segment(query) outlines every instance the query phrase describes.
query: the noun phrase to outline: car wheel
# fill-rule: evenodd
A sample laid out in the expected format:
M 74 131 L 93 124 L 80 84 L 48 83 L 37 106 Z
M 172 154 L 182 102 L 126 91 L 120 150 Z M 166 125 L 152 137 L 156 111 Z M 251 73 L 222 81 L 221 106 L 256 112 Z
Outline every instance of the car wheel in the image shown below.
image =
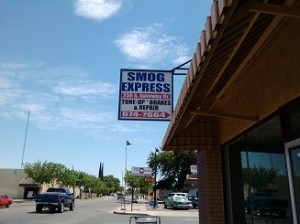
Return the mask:
M 56 208 L 51 206 L 49 209 L 50 212 L 52 213 L 56 212 Z
M 11 204 L 12 203 L 8 203 L 6 206 L 6 208 L 9 208 Z
M 63 213 L 64 211 L 64 203 L 61 203 L 58 208 L 59 213 Z
M 37 213 L 41 213 L 43 208 L 44 207 L 40 205 L 36 205 L 36 211 Z
M 75 203 L 73 201 L 70 205 L 70 207 L 69 207 L 71 211 L 73 211 L 75 206 Z

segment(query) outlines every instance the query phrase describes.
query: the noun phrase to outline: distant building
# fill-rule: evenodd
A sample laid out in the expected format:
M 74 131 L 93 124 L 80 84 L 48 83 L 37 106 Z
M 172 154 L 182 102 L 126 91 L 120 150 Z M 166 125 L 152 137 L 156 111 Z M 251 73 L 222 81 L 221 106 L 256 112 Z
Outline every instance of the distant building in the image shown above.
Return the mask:
M 29 179 L 23 169 L 0 169 L 0 194 L 7 194 L 12 197 L 16 199 L 34 199 L 36 195 L 36 194 L 41 193 L 46 191 L 50 185 L 44 184 L 42 185 L 34 183 L 34 182 L 30 177 Z M 73 189 L 74 191 L 75 196 L 77 196 L 81 195 L 80 193 L 80 189 L 79 187 L 75 187 L 75 189 L 71 188 L 70 189 L 73 193 Z
M 7 194 L 14 198 L 23 199 L 31 199 L 35 197 L 35 196 L 39 191 L 41 187 L 37 184 L 35 184 L 31 178 L 28 178 L 23 169 L 0 169 L 0 194 Z

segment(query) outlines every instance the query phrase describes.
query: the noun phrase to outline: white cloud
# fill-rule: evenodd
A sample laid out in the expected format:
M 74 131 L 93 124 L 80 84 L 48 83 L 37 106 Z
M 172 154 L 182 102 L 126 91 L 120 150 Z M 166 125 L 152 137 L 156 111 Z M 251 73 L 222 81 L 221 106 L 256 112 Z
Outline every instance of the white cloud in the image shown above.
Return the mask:
M 8 63 L 0 61 L 0 117 L 7 119 L 26 119 L 27 111 L 31 111 L 30 120 L 43 129 L 72 128 L 76 130 L 96 129 L 105 129 L 115 121 L 117 116 L 114 108 L 109 102 L 116 97 L 118 90 L 118 85 L 89 79 L 90 75 L 77 69 L 62 66 L 57 68 L 53 67 L 49 68 L 44 64 L 38 63 L 43 66 L 36 66 L 36 63 Z
M 8 105 L 10 105 L 16 100 L 23 96 L 24 92 L 18 85 L 13 82 L 13 80 L 5 77 L 0 77 L 0 103 L 0 107 L 4 107 L 4 108 Z M 3 69 L 0 73 L 0 76 L 4 73 Z
M 23 68 L 27 68 L 28 65 L 24 63 L 16 63 L 8 62 L 4 62 L 0 64 L 0 68 L 2 69 L 6 69 L 13 70 Z
M 97 21 L 99 21 L 99 22 L 112 16 L 118 12 L 122 5 L 122 0 L 78 0 L 75 4 L 75 13 L 80 16 Z
M 123 52 L 123 53 L 127 54 L 130 58 L 135 59 L 144 60 L 153 53 L 156 47 L 155 43 L 151 43 L 149 40 L 149 33 L 143 33 L 139 31 L 134 31 L 131 33 L 125 34 L 122 38 L 116 41 L 119 46 Z
M 59 114 L 60 117 L 64 122 L 63 126 L 67 127 L 69 126 L 77 128 L 101 128 L 105 123 L 110 122 L 115 118 L 112 114 L 103 112 L 92 112 L 90 111 L 88 112 L 82 109 L 66 108 L 61 108 Z
M 29 111 L 29 110 L 34 113 L 39 113 L 45 111 L 47 108 L 47 106 L 45 105 L 32 102 L 30 103 L 25 103 L 18 105 L 18 108 L 25 111 Z
M 127 56 L 129 60 L 134 61 L 138 63 L 145 64 L 152 64 L 165 61 L 172 62 L 176 65 L 177 64 L 183 63 L 186 58 L 189 58 L 188 53 L 188 49 L 186 45 L 179 43 L 178 39 L 174 36 L 168 35 L 163 33 L 163 28 L 162 24 L 155 23 L 151 26 L 138 28 L 130 32 L 126 33 L 121 36 L 115 41 L 116 45 L 120 48 L 121 52 Z
M 76 96 L 85 97 L 89 96 L 104 97 L 108 96 L 117 92 L 118 91 L 118 87 L 109 83 L 105 83 L 92 81 L 80 80 L 81 81 L 71 82 L 62 82 L 58 83 L 58 85 L 54 87 L 54 91 L 57 93 L 64 94 L 72 96 Z
M 140 126 L 135 126 L 131 124 L 131 125 L 115 124 L 113 125 L 111 125 L 111 129 L 115 131 L 120 132 L 126 133 L 133 132 L 145 131 L 145 128 Z

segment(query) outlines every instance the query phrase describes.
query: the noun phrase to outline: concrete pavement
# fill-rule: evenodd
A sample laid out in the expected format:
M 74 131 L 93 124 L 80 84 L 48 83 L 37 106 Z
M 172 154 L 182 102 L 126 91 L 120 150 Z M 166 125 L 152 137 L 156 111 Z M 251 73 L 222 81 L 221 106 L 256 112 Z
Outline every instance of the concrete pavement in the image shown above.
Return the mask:
M 183 217 L 198 217 L 198 209 L 181 210 L 165 209 L 163 204 L 158 204 L 158 208 L 153 208 L 153 206 L 150 206 L 148 201 L 141 199 L 143 200 L 139 200 L 135 203 L 126 202 L 125 205 L 120 203 L 120 205 L 119 209 L 115 210 L 113 214 L 128 215 L 136 215 L 153 216 L 157 216 L 161 217 L 162 216 Z
M 138 198 L 137 203 L 130 203 L 132 202 L 126 200 L 126 203 L 121 205 L 121 200 L 119 206 L 113 212 L 114 214 L 125 215 L 130 215 L 134 216 L 135 215 L 140 216 L 138 215 L 145 216 L 157 216 L 161 217 L 165 216 L 180 217 L 198 217 L 198 209 L 181 210 L 165 209 L 163 204 L 159 203 L 157 208 L 152 208 L 154 207 L 149 205 L 149 201 L 144 199 L 139 199 Z M 35 204 L 34 200 L 16 199 L 15 198 L 14 203 L 30 203 Z M 96 199 L 84 200 L 79 200 L 78 198 L 77 203 L 92 202 Z

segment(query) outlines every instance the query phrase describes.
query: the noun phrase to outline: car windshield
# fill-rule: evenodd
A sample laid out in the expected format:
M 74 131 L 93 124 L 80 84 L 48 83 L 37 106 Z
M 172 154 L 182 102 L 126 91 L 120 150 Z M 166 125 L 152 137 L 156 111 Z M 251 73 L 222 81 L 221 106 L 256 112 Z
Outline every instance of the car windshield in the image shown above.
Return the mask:
M 187 201 L 187 198 L 184 196 L 174 196 L 174 200 L 179 201 Z
M 50 188 L 46 191 L 48 192 L 52 192 L 65 193 L 65 190 L 60 188 Z

